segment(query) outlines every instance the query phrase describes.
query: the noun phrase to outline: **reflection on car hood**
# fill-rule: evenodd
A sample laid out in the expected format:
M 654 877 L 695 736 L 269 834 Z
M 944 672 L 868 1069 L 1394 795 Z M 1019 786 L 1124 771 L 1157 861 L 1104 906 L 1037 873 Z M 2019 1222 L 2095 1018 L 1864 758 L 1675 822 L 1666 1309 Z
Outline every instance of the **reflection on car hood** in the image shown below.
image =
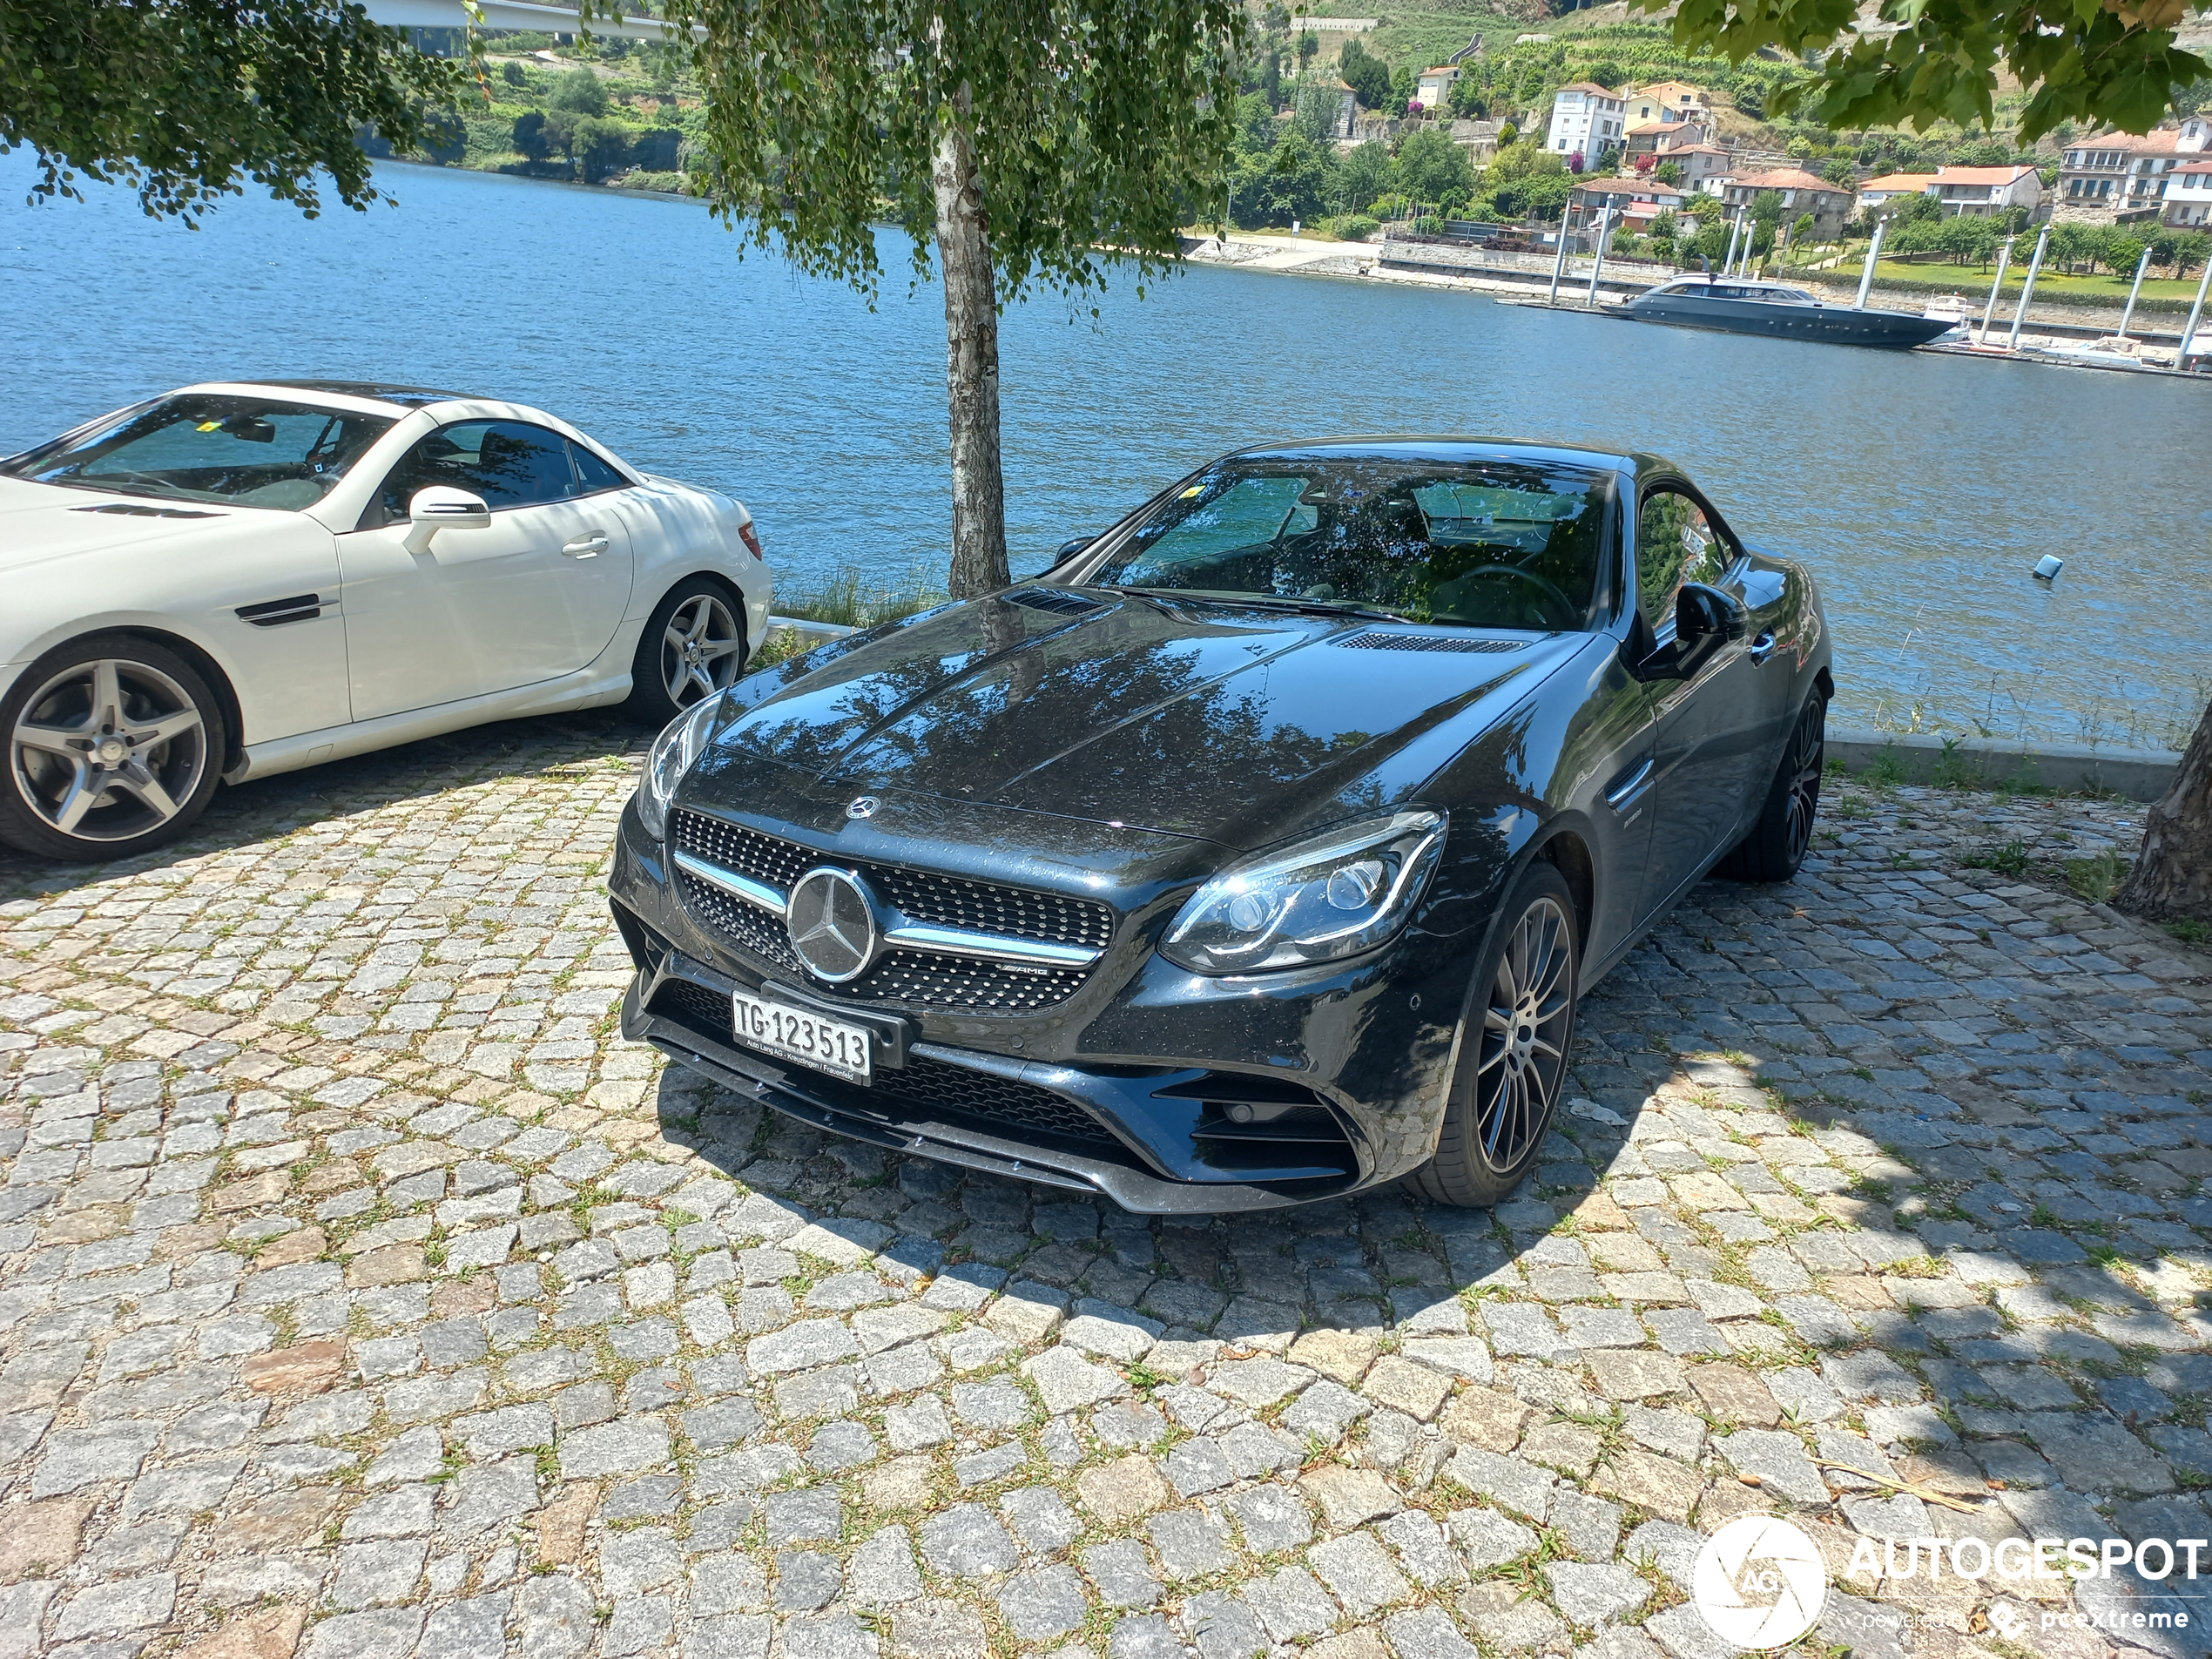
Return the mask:
M 1141 827 L 1246 846 L 1275 840 L 1305 825 L 1398 805 L 1586 642 L 1583 637 L 1412 627 L 1376 621 L 1034 588 L 946 607 L 744 680 L 732 695 L 745 711 L 720 732 L 689 786 L 696 799 L 773 814 L 779 788 L 815 799 L 825 784 L 859 794 L 890 789 Z
M 50 558 L 187 536 L 238 516 L 229 507 L 46 484 L 0 475 L 0 570 L 17 569 Z

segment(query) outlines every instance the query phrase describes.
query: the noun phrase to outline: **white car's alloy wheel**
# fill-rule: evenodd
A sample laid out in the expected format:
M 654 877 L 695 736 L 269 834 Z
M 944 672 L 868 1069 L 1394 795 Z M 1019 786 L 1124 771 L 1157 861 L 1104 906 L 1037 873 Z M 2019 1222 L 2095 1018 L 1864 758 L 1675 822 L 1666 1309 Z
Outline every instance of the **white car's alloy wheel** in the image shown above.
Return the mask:
M 671 703 L 679 710 L 734 683 L 743 663 L 744 636 L 727 602 L 712 593 L 698 592 L 682 601 L 671 617 L 664 636 L 661 654 L 662 683 Z
M 199 797 L 212 759 L 206 717 L 192 693 L 170 675 L 145 662 L 103 657 L 72 664 L 47 679 L 22 704 L 10 735 L 11 781 L 24 806 L 49 831 L 78 843 L 131 842 L 165 828 Z

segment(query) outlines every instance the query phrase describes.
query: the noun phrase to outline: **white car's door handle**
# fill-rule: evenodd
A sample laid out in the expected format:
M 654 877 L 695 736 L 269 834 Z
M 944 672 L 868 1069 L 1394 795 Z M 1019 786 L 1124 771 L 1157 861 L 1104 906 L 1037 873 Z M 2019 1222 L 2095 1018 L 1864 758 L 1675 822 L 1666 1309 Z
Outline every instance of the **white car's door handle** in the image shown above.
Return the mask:
M 606 550 L 610 541 L 605 536 L 596 536 L 571 542 L 564 545 L 562 550 L 565 556 L 578 558 L 590 558 Z

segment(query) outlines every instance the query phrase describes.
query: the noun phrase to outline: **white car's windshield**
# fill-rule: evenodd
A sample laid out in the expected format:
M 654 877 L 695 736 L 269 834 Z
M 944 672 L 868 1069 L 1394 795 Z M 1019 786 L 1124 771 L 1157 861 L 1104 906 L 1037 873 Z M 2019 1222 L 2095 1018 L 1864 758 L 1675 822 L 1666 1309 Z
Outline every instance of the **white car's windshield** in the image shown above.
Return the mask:
M 300 510 L 319 502 L 392 423 L 392 418 L 239 395 L 192 394 L 168 397 L 129 410 L 91 429 L 49 442 L 0 464 L 0 474 L 45 483 L 134 495 Z

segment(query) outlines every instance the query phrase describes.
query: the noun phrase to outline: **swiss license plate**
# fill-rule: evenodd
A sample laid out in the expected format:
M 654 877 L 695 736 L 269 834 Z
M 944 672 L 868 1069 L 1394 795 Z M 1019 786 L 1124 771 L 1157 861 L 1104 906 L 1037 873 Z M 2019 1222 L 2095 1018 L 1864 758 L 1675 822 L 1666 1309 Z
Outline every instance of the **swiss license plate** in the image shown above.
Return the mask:
M 733 998 L 733 1035 L 741 1044 L 862 1084 L 872 1082 L 871 1035 L 867 1029 L 736 990 Z

